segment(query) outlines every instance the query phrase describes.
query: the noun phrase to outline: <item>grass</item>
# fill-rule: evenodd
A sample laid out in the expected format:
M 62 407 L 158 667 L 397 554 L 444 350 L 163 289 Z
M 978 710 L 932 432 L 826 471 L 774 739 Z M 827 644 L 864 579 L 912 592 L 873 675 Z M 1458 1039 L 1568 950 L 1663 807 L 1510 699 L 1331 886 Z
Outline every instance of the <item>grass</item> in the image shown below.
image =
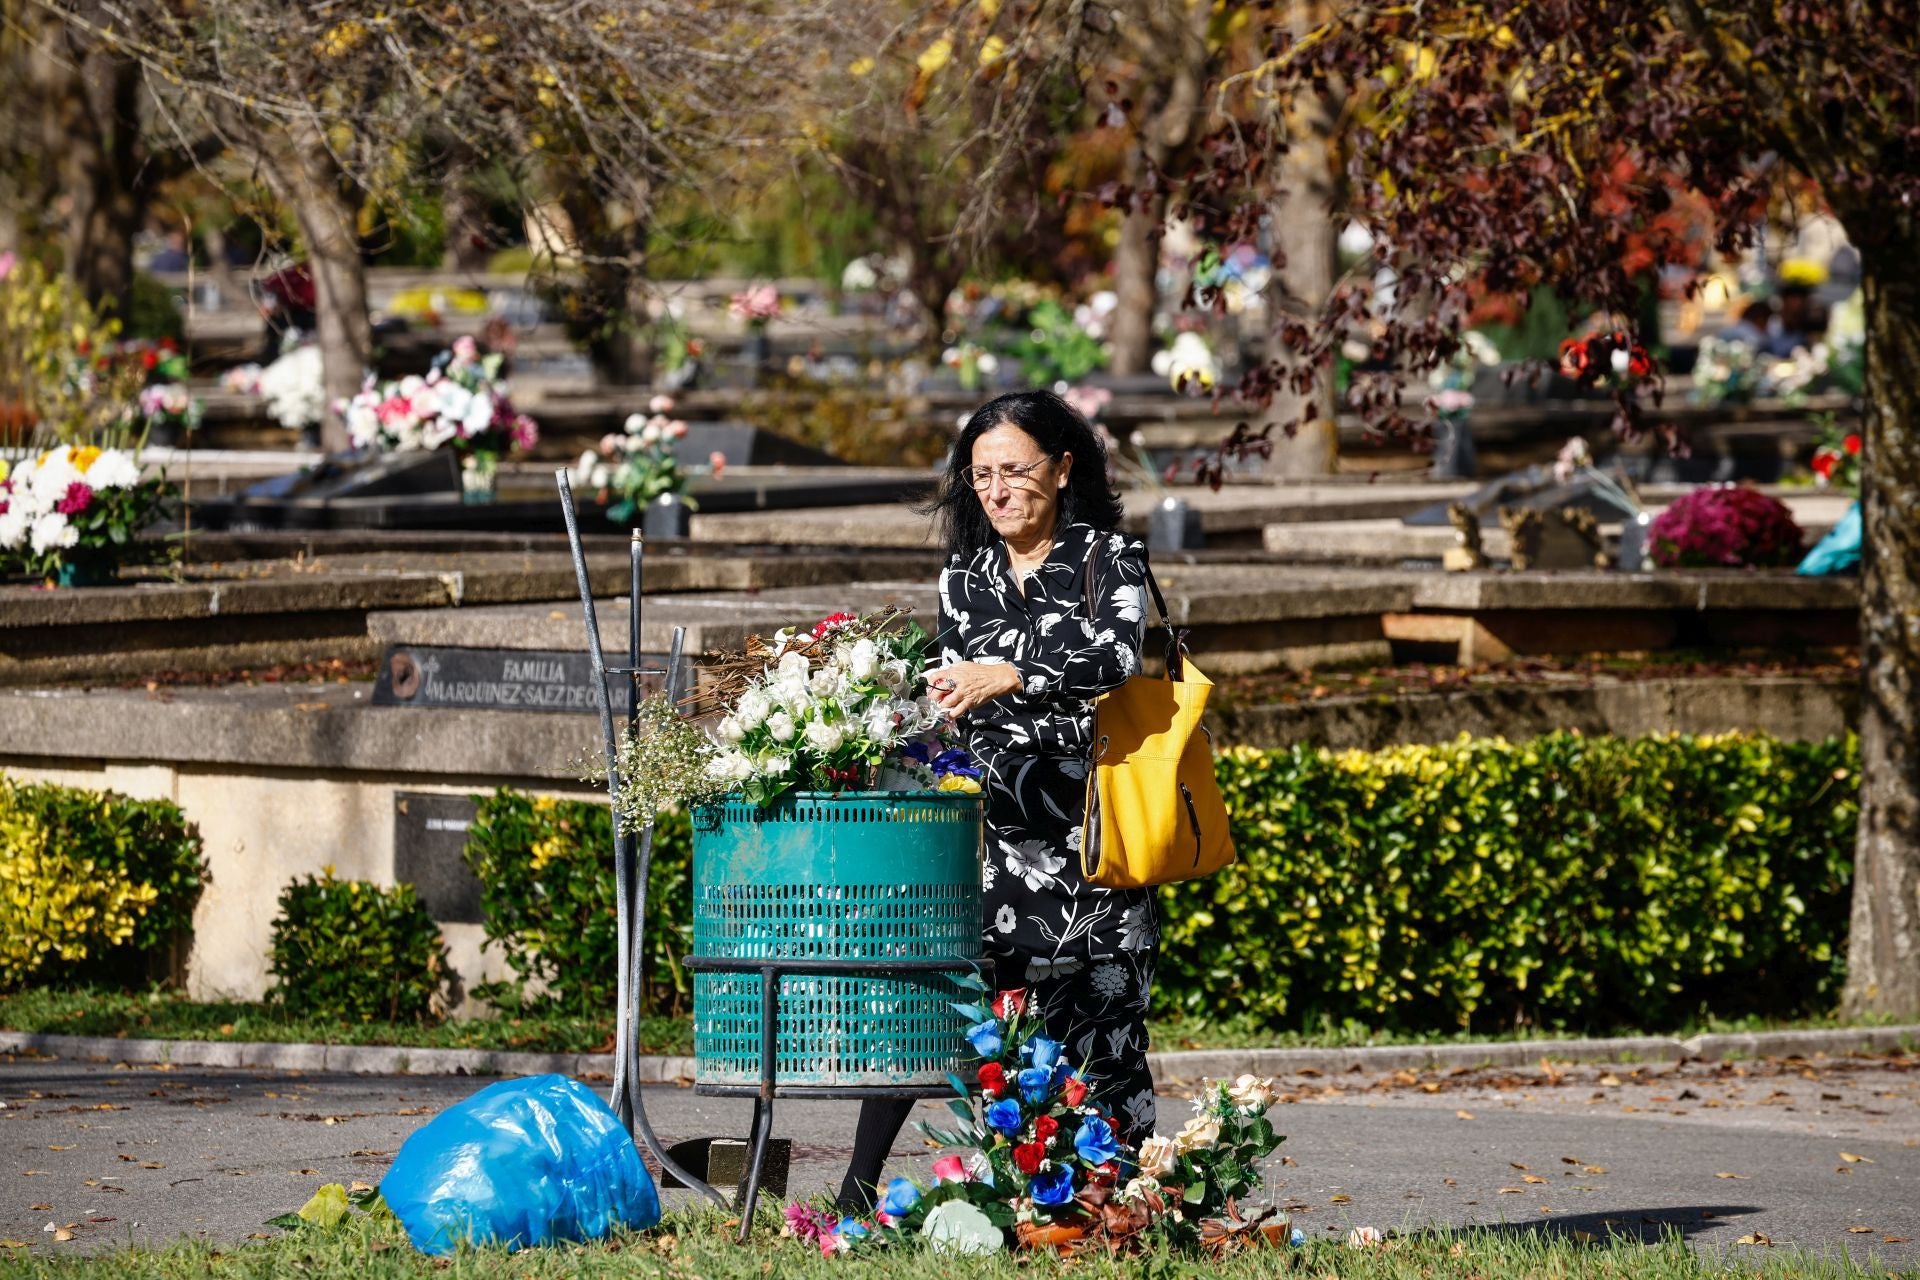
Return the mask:
M 320 1043 L 572 1053 L 611 1052 L 614 1030 L 612 1017 L 549 1014 L 470 1019 L 433 1024 L 349 1023 L 295 1018 L 267 1003 L 235 1001 L 195 1002 L 171 990 L 134 993 L 88 988 L 35 988 L 0 997 L 0 1030 L 109 1037 L 285 1043 Z M 1175 1017 L 1150 1022 L 1151 1040 L 1156 1049 L 1343 1048 L 1377 1045 L 1426 1045 L 1555 1039 L 1584 1034 L 1570 1029 L 1428 1032 L 1384 1031 L 1355 1022 L 1327 1023 L 1311 1030 L 1276 1031 L 1250 1018 L 1223 1020 Z M 1797 1019 L 1701 1019 L 1681 1028 L 1651 1033 L 1632 1028 L 1612 1029 L 1608 1035 L 1735 1033 L 1792 1029 L 1829 1029 L 1872 1024 L 1828 1017 Z M 643 1053 L 682 1055 L 692 1053 L 691 1024 L 687 1018 L 648 1017 L 640 1027 Z
M 1787 1250 L 1732 1246 L 1724 1259 L 1693 1250 L 1676 1234 L 1651 1244 L 1620 1238 L 1590 1240 L 1528 1228 L 1418 1233 L 1359 1250 L 1328 1239 L 1290 1250 L 1258 1249 L 1221 1259 L 1156 1252 L 1114 1260 L 1090 1256 L 1065 1263 L 1044 1256 L 1003 1254 L 981 1260 L 931 1255 L 916 1242 L 851 1258 L 823 1259 L 813 1245 L 776 1237 L 767 1213 L 747 1247 L 733 1244 L 731 1223 L 712 1213 L 671 1214 L 658 1229 L 584 1246 L 565 1245 L 510 1254 L 496 1249 L 470 1250 L 437 1260 L 415 1253 L 394 1224 L 359 1216 L 328 1232 L 315 1229 L 235 1246 L 183 1243 L 163 1248 L 129 1247 L 86 1257 L 49 1256 L 41 1246 L 0 1268 L 6 1276 L 117 1277 L 136 1275 L 154 1280 L 184 1280 L 188 1277 L 352 1277 L 356 1280 L 410 1280 L 414 1277 L 483 1278 L 660 1277 L 664 1280 L 821 1280 L 853 1276 L 865 1280 L 917 1280 L 935 1271 L 948 1280 L 1011 1280 L 1020 1276 L 1138 1277 L 1142 1280 L 1263 1280 L 1281 1274 L 1320 1280 L 1685 1280 L 1734 1274 L 1782 1280 L 1865 1280 L 1920 1275 Z

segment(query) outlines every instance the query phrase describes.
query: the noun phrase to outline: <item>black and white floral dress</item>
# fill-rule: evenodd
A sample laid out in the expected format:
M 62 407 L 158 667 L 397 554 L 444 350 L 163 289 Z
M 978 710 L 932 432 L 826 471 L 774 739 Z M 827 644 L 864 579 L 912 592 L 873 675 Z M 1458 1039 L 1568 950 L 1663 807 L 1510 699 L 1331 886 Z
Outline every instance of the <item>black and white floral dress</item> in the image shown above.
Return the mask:
M 980 767 L 986 802 L 982 935 L 1003 987 L 1024 986 L 1044 1019 L 1048 1037 L 1059 1041 L 1124 1130 L 1122 1138 L 1136 1143 L 1153 1133 L 1155 1110 L 1145 1023 L 1160 927 L 1151 890 L 1107 890 L 1086 883 L 1080 862 L 1094 698 L 1138 673 L 1145 625 L 1147 554 L 1140 541 L 1075 522 L 1061 527 L 1047 560 L 1016 588 L 1004 545 L 998 538 L 969 557 L 955 556 L 941 575 L 938 643 L 941 662 L 1012 663 L 1023 689 L 975 708 L 957 723 Z M 1087 561 L 1096 551 L 1093 591 L 1087 591 Z

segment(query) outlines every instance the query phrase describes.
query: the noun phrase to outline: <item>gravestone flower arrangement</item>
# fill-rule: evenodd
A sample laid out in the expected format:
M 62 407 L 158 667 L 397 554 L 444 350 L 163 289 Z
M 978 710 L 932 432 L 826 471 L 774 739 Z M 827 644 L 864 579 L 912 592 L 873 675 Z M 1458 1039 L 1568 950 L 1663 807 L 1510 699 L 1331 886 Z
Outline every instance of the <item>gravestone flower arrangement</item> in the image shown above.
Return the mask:
M 145 479 L 132 449 L 60 445 L 10 466 L 0 459 L 0 565 L 65 585 L 90 585 L 111 581 L 134 548 L 134 537 L 165 510 L 175 491 L 162 479 Z
M 1858 432 L 1838 426 L 1829 413 L 1825 418 L 1819 441 L 1811 461 L 1811 468 L 1818 486 L 1836 488 L 1855 495 L 1859 494 L 1863 438 Z
M 1258 1164 L 1282 1142 L 1265 1114 L 1278 1098 L 1272 1082 L 1248 1075 L 1230 1084 L 1207 1081 L 1194 1103 L 1195 1114 L 1174 1137 L 1150 1137 L 1137 1152 L 1118 1140 L 1113 1113 L 1090 1089 L 1060 1043 L 1043 1036 L 1022 992 L 1010 990 L 984 1003 L 955 1003 L 954 1010 L 968 1022 L 967 1038 L 981 1059 L 974 1088 L 952 1076 L 954 1127 L 920 1126 L 935 1146 L 972 1149 L 966 1157 L 951 1151 L 935 1160 L 927 1184 L 901 1176 L 889 1181 L 870 1221 L 824 1213 L 803 1205 L 788 1206 L 786 1233 L 813 1242 L 828 1256 L 881 1248 L 923 1235 L 939 1250 L 989 1254 L 1010 1247 L 1076 1252 L 1096 1247 L 1119 1253 L 1157 1243 L 1216 1252 L 1255 1243 L 1298 1244 L 1302 1238 L 1270 1208 L 1246 1214 L 1241 1204 L 1263 1186 Z M 986 983 L 970 975 L 959 982 L 986 997 Z
M 694 470 L 681 464 L 674 444 L 687 436 L 689 428 L 684 421 L 671 417 L 675 401 L 663 395 L 652 397 L 646 413 L 634 413 L 625 420 L 622 432 L 604 435 L 597 449 L 584 450 L 573 469 L 573 482 L 594 490 L 599 500 L 609 502 L 608 518 L 618 524 L 634 524 L 649 505 L 665 496 L 677 499 L 690 510 L 698 510 L 698 502 L 687 494 Z M 707 470 L 717 479 L 725 472 L 725 455 L 715 450 L 709 456 Z
M 148 436 L 157 442 L 178 440 L 183 434 L 197 429 L 205 411 L 201 401 L 191 393 L 187 385 L 189 370 L 185 355 L 171 337 L 157 340 L 136 339 L 117 343 L 112 358 L 137 370 L 143 381 L 137 396 L 138 417 Z
M 1748 485 L 1730 484 L 1699 487 L 1678 499 L 1654 518 L 1647 537 L 1653 563 L 1664 568 L 1713 568 L 1780 567 L 1794 564 L 1802 554 L 1803 533 L 1784 504 Z
M 502 456 L 531 449 L 539 441 L 538 423 L 513 407 L 507 384 L 500 374 L 501 356 L 497 353 L 480 356 L 475 339 L 464 335 L 436 357 L 428 374 L 377 385 L 370 376 L 363 390 L 347 404 L 345 414 L 350 438 L 355 448 L 388 451 L 417 451 L 452 447 L 461 451 L 469 488 L 488 487 Z

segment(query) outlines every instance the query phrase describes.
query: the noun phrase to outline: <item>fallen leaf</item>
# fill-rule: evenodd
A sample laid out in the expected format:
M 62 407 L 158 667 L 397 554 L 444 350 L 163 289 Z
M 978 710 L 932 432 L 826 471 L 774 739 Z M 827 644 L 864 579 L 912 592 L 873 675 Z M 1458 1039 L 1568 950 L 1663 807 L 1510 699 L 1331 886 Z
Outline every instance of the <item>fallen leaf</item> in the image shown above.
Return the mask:
M 73 1149 L 73 1145 L 50 1145 L 46 1148 L 51 1151 L 67 1151 Z
M 53 1206 L 49 1203 L 37 1203 L 30 1206 L 30 1211 L 51 1211 Z
M 313 1168 L 302 1168 L 293 1172 L 298 1176 L 313 1176 L 318 1175 L 319 1171 Z
M 1418 1087 L 1424 1092 L 1431 1094 L 1438 1093 L 1442 1087 L 1438 1082 L 1422 1082 Z
M 1571 1157 L 1561 1157 L 1560 1160 L 1563 1164 L 1580 1165 L 1584 1163 L 1580 1159 Z
M 53 1239 L 57 1242 L 69 1242 L 75 1238 L 73 1231 L 65 1228 L 57 1229 L 53 1234 Z
M 1579 1243 L 1588 1244 L 1596 1243 L 1598 1238 L 1595 1234 L 1585 1231 L 1575 1229 L 1570 1234 L 1572 1239 Z
M 1351 1202 L 1351 1196 L 1343 1193 L 1330 1196 L 1330 1203 L 1347 1203 Z
M 154 1170 L 163 1169 L 166 1167 L 163 1162 L 152 1161 L 147 1162 L 143 1162 L 141 1167 L 144 1169 Z
M 1608 1171 L 1605 1167 L 1596 1165 L 1582 1166 L 1582 1172 L 1592 1175 L 1605 1175 Z
M 1840 1153 L 1840 1158 L 1848 1163 L 1864 1163 L 1869 1164 L 1876 1163 L 1873 1159 L 1844 1151 Z
M 1764 1233 L 1755 1232 L 1740 1237 L 1735 1243 L 1739 1244 L 1772 1247 L 1774 1242 Z
M 0 1248 L 9 1249 L 24 1249 L 29 1247 L 28 1242 L 12 1239 L 0 1239 Z
M 1620 1077 L 1611 1073 L 1607 1073 L 1599 1078 L 1598 1083 L 1604 1086 L 1613 1087 L 1618 1087 L 1621 1083 Z
M 1871 1233 L 1875 1230 L 1869 1226 L 1854 1226 L 1848 1228 L 1848 1233 L 1860 1234 L 1861 1233 Z
M 1529 1184 L 1538 1185 L 1545 1185 L 1549 1180 L 1536 1175 L 1528 1174 L 1523 1176 L 1523 1181 Z
M 1497 1194 L 1524 1194 L 1525 1187 L 1503 1187 L 1498 1189 Z
M 1883 1236 L 1883 1243 L 1905 1243 L 1910 1242 L 1910 1238 L 1889 1235 Z
M 118 1153 L 118 1159 L 123 1162 L 135 1162 L 135 1157 L 129 1154 L 123 1153 Z
M 1457 1182 L 1454 1178 L 1443 1178 L 1443 1183 L 1448 1186 L 1456 1186 Z
M 1464 1110 L 1456 1110 L 1456 1117 L 1461 1120 L 1470 1121 L 1474 1120 L 1475 1116 L 1470 1111 Z
M 1529 1167 L 1528 1165 L 1518 1162 L 1510 1162 L 1510 1167 L 1517 1170 L 1526 1171 Z
M 1716 1172 L 1715 1177 L 1719 1179 L 1738 1180 L 1750 1180 L 1750 1175 L 1741 1175 L 1729 1172 Z

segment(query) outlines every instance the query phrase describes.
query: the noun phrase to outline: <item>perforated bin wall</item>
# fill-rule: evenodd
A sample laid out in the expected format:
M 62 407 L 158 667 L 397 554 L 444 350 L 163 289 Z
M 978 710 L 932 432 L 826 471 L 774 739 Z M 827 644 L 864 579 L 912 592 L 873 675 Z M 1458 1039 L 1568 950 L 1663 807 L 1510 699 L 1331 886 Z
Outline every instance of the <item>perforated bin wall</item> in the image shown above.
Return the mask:
M 803 793 L 766 810 L 740 802 L 700 807 L 694 814 L 694 954 L 748 959 L 975 960 L 980 956 L 981 801 L 965 794 Z M 783 1085 L 937 1085 L 971 1059 L 961 1020 L 949 1005 L 962 994 L 944 974 L 915 974 L 889 978 L 787 975 L 780 984 L 776 1080 Z M 757 1084 L 761 1043 L 760 976 L 698 973 L 694 981 L 694 1034 L 698 1084 Z

